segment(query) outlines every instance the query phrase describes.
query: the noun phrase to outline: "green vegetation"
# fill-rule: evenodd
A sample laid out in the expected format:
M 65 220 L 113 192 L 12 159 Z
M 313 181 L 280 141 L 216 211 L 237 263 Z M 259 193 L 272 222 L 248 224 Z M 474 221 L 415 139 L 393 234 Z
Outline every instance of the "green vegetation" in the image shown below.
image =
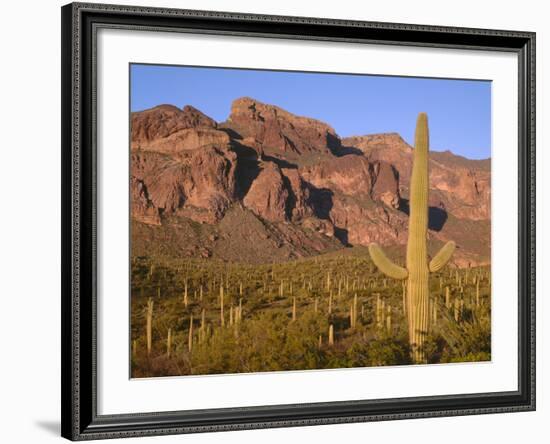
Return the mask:
M 256 265 L 230 263 L 209 259 L 174 259 L 163 257 L 140 256 L 132 258 L 131 331 L 132 377 L 318 369 L 412 364 L 404 306 L 404 281 L 388 278 L 378 272 L 365 248 L 350 248 L 333 253 L 283 263 Z M 490 269 L 486 267 L 456 269 L 448 266 L 429 275 L 429 315 L 430 331 L 423 349 L 428 363 L 490 360 Z

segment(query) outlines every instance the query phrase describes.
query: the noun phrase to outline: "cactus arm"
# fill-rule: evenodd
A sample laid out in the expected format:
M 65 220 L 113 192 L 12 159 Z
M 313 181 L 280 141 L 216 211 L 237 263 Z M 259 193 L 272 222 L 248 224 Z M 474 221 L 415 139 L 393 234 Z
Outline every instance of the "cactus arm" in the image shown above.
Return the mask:
M 429 272 L 436 272 L 443 268 L 447 263 L 451 257 L 455 249 L 456 245 L 454 241 L 450 241 L 445 244 L 429 263 Z
M 380 247 L 376 244 L 370 244 L 368 248 L 369 248 L 369 252 L 372 259 L 375 264 L 379 269 L 381 271 L 388 276 L 395 279 L 406 279 L 408 276 L 408 271 L 404 268 L 394 263 L 388 258 Z

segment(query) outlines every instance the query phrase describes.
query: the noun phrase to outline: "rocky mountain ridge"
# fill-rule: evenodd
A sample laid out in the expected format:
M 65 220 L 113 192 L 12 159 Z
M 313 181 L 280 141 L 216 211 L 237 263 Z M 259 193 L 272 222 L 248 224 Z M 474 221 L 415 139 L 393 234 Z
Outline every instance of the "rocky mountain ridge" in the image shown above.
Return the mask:
M 297 116 L 278 107 L 244 97 L 234 100 L 228 120 L 219 123 L 189 105 L 181 109 L 171 105 L 163 105 L 131 114 L 131 179 L 132 246 L 136 255 L 157 249 L 169 254 L 258 262 L 282 261 L 352 246 L 365 246 L 372 242 L 388 245 L 404 246 L 407 238 L 408 187 L 413 149 L 396 133 L 340 138 L 329 124 L 306 117 Z M 457 242 L 456 266 L 490 262 L 490 160 L 471 160 L 446 152 L 430 152 L 430 246 L 451 239 Z

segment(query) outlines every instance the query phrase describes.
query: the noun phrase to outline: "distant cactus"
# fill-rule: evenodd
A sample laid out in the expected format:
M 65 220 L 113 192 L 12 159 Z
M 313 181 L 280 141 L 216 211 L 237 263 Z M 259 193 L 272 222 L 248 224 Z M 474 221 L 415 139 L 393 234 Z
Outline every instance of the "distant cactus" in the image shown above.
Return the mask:
M 382 315 L 382 300 L 381 302 L 380 294 L 376 294 L 376 325 L 379 329 L 381 323 Z
M 203 342 L 205 338 L 205 324 L 206 326 L 205 317 L 205 310 L 203 307 L 201 314 L 201 318 L 200 333 L 199 338 L 200 336 L 200 342 Z
M 369 251 L 372 259 L 379 269 L 388 276 L 397 279 L 408 279 L 407 286 L 407 311 L 409 338 L 413 361 L 417 363 L 426 363 L 427 359 L 424 349 L 424 345 L 429 326 L 428 320 L 429 314 L 429 293 L 428 278 L 430 272 L 436 272 L 443 268 L 450 258 L 455 248 L 455 244 L 452 240 L 446 244 L 428 264 L 427 241 L 428 217 L 428 159 L 429 143 L 427 115 L 421 112 L 418 116 L 415 137 L 415 147 L 410 189 L 410 205 L 409 232 L 407 248 L 407 269 L 394 263 L 387 257 L 379 246 L 375 244 L 369 245 Z
M 167 344 L 166 342 L 167 348 L 167 358 L 170 358 L 171 353 L 172 337 L 171 328 L 168 329 L 167 338 Z
M 403 310 L 404 316 L 407 316 L 407 294 L 406 289 L 407 291 L 407 286 L 405 281 L 403 281 L 402 284 L 402 298 Z
M 430 311 L 431 315 L 432 325 L 436 325 L 438 320 L 438 308 L 439 304 L 438 299 L 435 297 L 430 300 Z
M 154 302 L 152 298 L 149 298 L 147 304 L 146 327 L 147 349 L 147 355 L 150 355 L 152 347 L 152 322 L 153 310 Z
M 188 341 L 188 348 L 190 353 L 191 353 L 193 345 L 193 315 L 191 315 L 190 318 L 189 322 Z
M 224 307 L 224 290 L 223 285 L 220 285 L 220 319 L 222 328 L 224 326 L 225 326 Z
M 352 328 L 356 328 L 357 324 L 357 305 L 358 301 L 357 297 L 357 293 L 355 293 L 351 307 L 352 314 L 351 319 L 351 326 Z
M 456 323 L 460 322 L 461 316 L 461 300 L 457 299 L 456 299 L 454 301 L 454 318 Z

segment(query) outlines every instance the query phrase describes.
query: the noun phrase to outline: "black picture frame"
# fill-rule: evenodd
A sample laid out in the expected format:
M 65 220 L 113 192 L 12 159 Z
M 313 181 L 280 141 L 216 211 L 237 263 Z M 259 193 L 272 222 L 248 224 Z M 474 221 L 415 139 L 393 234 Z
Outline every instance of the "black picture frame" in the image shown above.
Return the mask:
M 523 411 L 535 410 L 535 33 L 525 32 L 295 17 L 274 16 L 80 3 L 73 3 L 62 7 L 62 79 L 62 329 L 62 437 L 78 440 L 324 424 Z M 519 169 L 519 228 L 518 237 L 519 253 L 518 391 L 337 402 L 111 415 L 97 415 L 96 364 L 96 177 L 95 40 L 98 27 L 185 32 L 349 42 L 513 52 L 517 55 L 519 68 L 519 136 L 518 143 Z

